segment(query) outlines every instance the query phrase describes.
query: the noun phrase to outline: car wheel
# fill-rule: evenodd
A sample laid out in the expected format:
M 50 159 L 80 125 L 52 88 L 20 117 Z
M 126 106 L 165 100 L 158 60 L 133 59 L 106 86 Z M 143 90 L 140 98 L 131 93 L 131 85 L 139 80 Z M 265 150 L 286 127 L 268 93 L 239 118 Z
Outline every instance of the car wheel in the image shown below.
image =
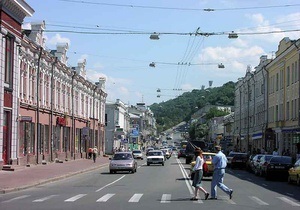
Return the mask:
M 164 162 L 163 161 L 162 166 L 164 166 Z
M 147 163 L 147 166 L 150 166 L 150 163 Z
M 114 173 L 112 172 L 114 171 L 110 170 L 110 174 Z

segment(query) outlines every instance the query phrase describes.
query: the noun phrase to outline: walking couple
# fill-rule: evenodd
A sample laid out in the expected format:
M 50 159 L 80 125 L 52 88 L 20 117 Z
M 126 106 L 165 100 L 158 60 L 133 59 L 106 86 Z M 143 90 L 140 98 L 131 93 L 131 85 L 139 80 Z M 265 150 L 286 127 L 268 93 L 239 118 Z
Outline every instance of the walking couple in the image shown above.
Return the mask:
M 223 180 L 225 173 L 225 169 L 227 165 L 227 160 L 226 156 L 222 153 L 221 148 L 220 146 L 215 146 L 215 148 L 217 152 L 212 161 L 214 167 L 214 171 L 212 180 L 211 185 L 211 198 L 208 199 L 215 200 L 217 199 L 217 186 L 227 194 L 228 194 L 230 199 L 232 199 L 233 190 L 228 188 L 227 186 L 223 184 Z M 195 152 L 196 162 L 194 168 L 193 166 L 194 176 L 192 186 L 195 188 L 194 195 L 190 200 L 198 200 L 198 192 L 199 190 L 203 192 L 205 197 L 204 197 L 206 201 L 209 197 L 209 193 L 202 187 L 202 185 L 201 181 L 203 176 L 203 165 L 205 161 L 203 157 L 203 151 L 200 149 L 196 149 Z

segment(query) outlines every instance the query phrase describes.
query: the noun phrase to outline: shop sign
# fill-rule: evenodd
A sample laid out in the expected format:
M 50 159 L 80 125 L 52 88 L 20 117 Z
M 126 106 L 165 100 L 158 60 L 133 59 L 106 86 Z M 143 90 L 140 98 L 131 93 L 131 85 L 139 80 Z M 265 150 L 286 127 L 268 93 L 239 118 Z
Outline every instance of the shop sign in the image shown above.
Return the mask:
M 57 117 L 56 122 L 56 124 L 62 126 L 66 126 L 66 119 L 62 117 Z
M 23 122 L 32 122 L 32 117 L 30 116 L 21 116 L 20 121 Z

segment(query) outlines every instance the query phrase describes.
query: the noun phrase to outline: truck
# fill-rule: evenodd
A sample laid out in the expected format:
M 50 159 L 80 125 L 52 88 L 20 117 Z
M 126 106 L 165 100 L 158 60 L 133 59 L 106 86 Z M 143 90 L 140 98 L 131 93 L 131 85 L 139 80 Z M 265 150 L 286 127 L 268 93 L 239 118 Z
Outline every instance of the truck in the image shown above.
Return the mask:
M 190 164 L 192 161 L 194 157 L 195 150 L 196 148 L 200 148 L 202 151 L 206 151 L 207 149 L 207 143 L 201 140 L 202 141 L 198 140 L 189 140 L 187 143 L 185 150 L 186 158 L 185 164 L 186 162 L 186 164 Z

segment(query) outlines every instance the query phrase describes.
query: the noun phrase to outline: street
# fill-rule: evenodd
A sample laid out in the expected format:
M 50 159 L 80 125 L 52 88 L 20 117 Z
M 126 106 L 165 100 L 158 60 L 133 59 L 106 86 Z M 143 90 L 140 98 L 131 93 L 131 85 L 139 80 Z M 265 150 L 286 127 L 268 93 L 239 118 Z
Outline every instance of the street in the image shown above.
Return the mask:
M 242 170 L 234 170 L 228 169 L 226 174 L 224 183 L 234 190 L 233 198 L 231 201 L 228 196 L 218 188 L 218 200 L 204 200 L 203 194 L 201 194 L 201 200 L 195 201 L 190 201 L 193 191 L 188 175 L 189 171 L 189 165 L 184 164 L 184 159 L 178 159 L 174 154 L 168 161 L 167 159 L 165 166 L 157 165 L 146 166 L 145 160 L 138 160 L 138 169 L 136 174 L 118 172 L 117 174 L 109 174 L 107 167 L 91 172 L 48 184 L 43 185 L 26 190 L 8 194 L 1 195 L 0 200 L 0 210 L 35 209 L 76 209 L 99 208 L 105 210 L 113 209 L 118 210 L 149 209 L 179 209 L 194 208 L 198 205 L 208 208 L 215 209 L 281 209 L 285 208 L 294 209 L 299 209 L 300 205 L 300 200 L 299 187 L 295 185 L 288 185 L 287 182 L 268 181 Z M 211 177 L 203 180 L 203 186 L 210 192 Z

